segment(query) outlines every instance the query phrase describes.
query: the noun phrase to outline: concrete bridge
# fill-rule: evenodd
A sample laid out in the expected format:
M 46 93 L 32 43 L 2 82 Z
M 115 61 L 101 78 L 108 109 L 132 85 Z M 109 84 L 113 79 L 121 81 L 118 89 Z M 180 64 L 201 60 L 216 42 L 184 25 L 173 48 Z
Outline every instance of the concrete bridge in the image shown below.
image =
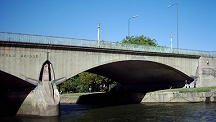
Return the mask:
M 138 93 L 144 93 L 157 90 L 166 89 L 172 86 L 175 88 L 179 88 L 184 86 L 186 79 L 191 83 L 194 79 L 192 78 L 198 78 L 198 86 L 208 86 L 205 84 L 216 85 L 215 80 L 216 56 L 216 52 L 198 51 L 179 49 L 172 49 L 164 47 L 153 47 L 138 45 L 131 45 L 118 43 L 102 42 L 91 40 L 46 36 L 24 34 L 12 33 L 6 33 L 2 32 L 0 35 L 0 75 L 1 97 L 8 100 L 3 101 L 1 105 L 5 105 L 7 102 L 11 102 L 11 107 L 9 104 L 9 108 L 18 108 L 16 109 L 8 109 L 8 112 L 15 111 L 12 113 L 16 113 L 20 106 L 20 102 L 21 104 L 32 89 L 36 88 L 32 84 L 31 80 L 25 80 L 28 78 L 40 80 L 42 70 L 42 66 L 47 60 L 52 64 L 54 79 L 65 77 L 68 78 L 72 77 L 82 72 L 86 71 L 108 77 L 118 82 L 124 86 L 123 92 Z M 11 101 L 15 101 L 19 105 L 12 104 Z M 210 77 L 203 77 L 203 72 Z M 208 83 L 203 82 L 204 78 Z

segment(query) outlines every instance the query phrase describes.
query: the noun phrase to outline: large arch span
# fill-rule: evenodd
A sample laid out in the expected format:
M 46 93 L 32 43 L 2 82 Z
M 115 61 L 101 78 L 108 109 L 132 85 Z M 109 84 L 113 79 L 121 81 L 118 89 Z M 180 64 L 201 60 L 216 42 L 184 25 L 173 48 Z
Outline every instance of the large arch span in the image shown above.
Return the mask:
M 183 87 L 185 82 L 183 81 L 187 80 L 192 81 L 193 79 L 184 73 L 174 68 L 167 65 L 156 62 L 151 61 L 135 60 L 121 60 L 123 61 L 118 61 L 100 65 L 92 68 L 84 70 L 85 71 L 92 73 L 98 74 L 112 79 L 124 86 L 146 86 L 142 89 L 146 92 L 163 89 L 169 88 L 169 84 L 176 88 L 178 88 Z M 29 82 L 25 82 L 25 79 L 21 79 L 17 77 L 3 71 L 0 71 L 1 81 L 1 86 L 4 86 L 4 89 L 8 89 L 9 91 L 13 91 L 17 89 L 28 89 L 28 88 L 32 89 L 33 85 L 28 83 Z M 151 87 L 149 88 L 147 87 L 151 85 L 155 86 L 153 88 Z
M 197 74 L 196 72 L 200 56 L 176 54 L 165 54 L 148 52 L 134 51 L 121 50 L 107 49 L 84 47 L 43 44 L 25 43 L 4 42 L 0 42 L 0 49 L 1 52 L 0 57 L 0 61 L 3 63 L 0 66 L 0 70 L 11 75 L 23 80 L 26 80 L 27 77 L 35 79 L 38 79 L 40 74 L 42 64 L 47 60 L 51 62 L 54 68 L 55 76 L 56 79 L 63 77 L 69 78 L 78 74 L 82 72 L 87 71 L 105 76 L 115 80 L 123 85 L 129 86 L 130 85 L 141 85 L 150 86 L 151 83 L 156 88 L 153 88 L 146 91 L 168 88 L 161 85 L 162 84 L 167 85 L 167 83 L 174 85 L 174 87 L 183 87 L 184 82 L 186 79 L 191 81 L 192 80 L 189 76 Z M 20 85 L 16 85 L 17 88 Z
M 193 79 L 184 73 L 172 67 L 156 62 L 151 61 L 133 60 L 126 60 L 122 61 L 119 61 L 101 65 L 88 70 L 86 71 L 93 73 L 105 76 L 112 79 L 121 84 L 125 86 L 135 86 L 140 91 L 141 88 L 144 92 L 154 91 L 155 90 L 166 89 L 170 87 L 171 84 L 173 86 L 171 87 L 179 88 L 184 86 L 185 82 L 185 80 L 192 81 L 193 81 Z
M 139 66 L 149 70 L 147 66 L 151 63 L 150 67 L 151 66 L 158 64 L 157 66 L 167 66 L 172 67 L 177 70 L 189 76 L 196 74 L 197 67 L 199 63 L 199 56 L 189 55 L 180 55 L 153 53 L 132 51 L 122 50 L 105 49 L 95 48 L 79 47 L 69 46 L 37 44 L 15 43 L 11 43 L 7 42 L 0 45 L 0 52 L 1 50 L 0 59 L 3 65 L 0 65 L 0 70 L 24 80 L 28 77 L 35 79 L 38 79 L 42 64 L 48 59 L 52 64 L 54 68 L 56 78 L 66 77 L 68 78 L 87 70 L 97 67 L 98 68 L 111 66 L 113 68 L 119 66 L 115 64 L 130 64 L 126 66 L 131 66 L 139 64 L 136 68 L 143 69 L 138 67 Z M 123 72 L 117 69 L 115 69 L 116 71 Z M 155 70 L 159 70 L 159 68 L 154 68 Z M 154 62 L 153 64 L 150 62 Z

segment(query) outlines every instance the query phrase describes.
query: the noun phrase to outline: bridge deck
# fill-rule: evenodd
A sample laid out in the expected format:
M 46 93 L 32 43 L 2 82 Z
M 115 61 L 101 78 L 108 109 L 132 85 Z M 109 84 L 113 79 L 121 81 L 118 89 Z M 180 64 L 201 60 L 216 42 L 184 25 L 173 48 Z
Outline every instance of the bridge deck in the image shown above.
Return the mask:
M 103 49 L 108 50 L 106 49 L 113 50 L 120 50 L 130 52 L 130 51 L 137 52 L 148 52 L 148 54 L 153 54 L 157 53 L 166 54 L 171 55 L 169 54 L 180 55 L 193 55 L 209 57 L 216 57 L 216 51 L 211 52 L 209 51 L 202 51 L 192 50 L 171 48 L 158 46 L 148 46 L 132 44 L 128 44 L 115 42 L 110 42 L 93 40 L 81 39 L 72 38 L 60 37 L 50 36 L 36 35 L 28 34 L 14 33 L 4 32 L 0 32 L 0 41 L 15 42 L 31 43 L 42 44 L 62 45 L 67 46 L 72 46 L 90 48 L 96 48 L 101 50 Z

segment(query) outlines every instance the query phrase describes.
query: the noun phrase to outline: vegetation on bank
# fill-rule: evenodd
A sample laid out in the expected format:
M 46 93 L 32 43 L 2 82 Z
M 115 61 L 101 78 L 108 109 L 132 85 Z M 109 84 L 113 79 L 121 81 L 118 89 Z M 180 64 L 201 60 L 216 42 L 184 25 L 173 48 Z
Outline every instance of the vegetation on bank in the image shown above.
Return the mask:
M 158 91 L 165 92 L 177 92 L 181 93 L 194 92 L 210 92 L 214 90 L 216 91 L 216 86 L 211 86 L 213 87 L 206 87 L 192 88 L 182 88 L 172 89 L 160 90 Z M 83 93 L 66 93 L 60 94 L 63 96 L 79 96 L 87 94 L 90 94 L 85 92 Z
M 206 87 L 192 88 L 184 88 L 172 89 L 164 90 L 160 90 L 158 91 L 165 92 L 177 92 L 181 93 L 196 92 L 212 92 L 210 91 L 215 90 L 216 92 L 216 86 L 211 86 L 213 87 Z M 68 94 L 61 94 L 61 96 L 78 96 L 76 97 L 88 94 L 91 94 L 89 93 L 70 93 Z
M 211 90 L 216 90 L 216 86 L 211 86 L 213 87 L 205 87 L 191 88 L 180 88 L 176 89 L 162 90 L 160 91 L 174 92 L 184 93 L 193 92 L 211 92 Z
M 78 96 L 76 97 L 80 96 L 85 95 L 90 93 L 70 93 L 68 94 L 64 93 L 66 94 L 61 94 L 61 96 Z
M 87 72 L 83 72 L 75 76 L 70 78 L 66 81 L 62 83 L 59 87 L 59 90 L 63 92 L 64 93 L 79 93 L 96 92 L 104 92 L 109 90 L 109 89 L 117 84 L 114 80 L 107 78 L 103 76 Z

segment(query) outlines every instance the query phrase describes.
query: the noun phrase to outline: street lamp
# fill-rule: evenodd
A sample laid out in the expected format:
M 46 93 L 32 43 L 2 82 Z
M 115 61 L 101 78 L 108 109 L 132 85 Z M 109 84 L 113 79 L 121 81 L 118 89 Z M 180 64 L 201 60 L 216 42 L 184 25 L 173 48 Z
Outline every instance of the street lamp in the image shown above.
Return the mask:
M 98 41 L 97 39 L 98 46 L 99 48 L 100 43 L 99 45 L 100 41 L 100 23 L 98 23 Z
M 167 8 L 169 8 L 173 6 L 174 5 L 176 5 L 177 17 L 177 48 L 179 48 L 178 43 L 178 4 L 176 3 L 174 4 L 168 5 Z
M 138 15 L 136 15 L 128 19 L 128 38 L 130 34 L 130 19 L 132 19 L 138 17 Z

